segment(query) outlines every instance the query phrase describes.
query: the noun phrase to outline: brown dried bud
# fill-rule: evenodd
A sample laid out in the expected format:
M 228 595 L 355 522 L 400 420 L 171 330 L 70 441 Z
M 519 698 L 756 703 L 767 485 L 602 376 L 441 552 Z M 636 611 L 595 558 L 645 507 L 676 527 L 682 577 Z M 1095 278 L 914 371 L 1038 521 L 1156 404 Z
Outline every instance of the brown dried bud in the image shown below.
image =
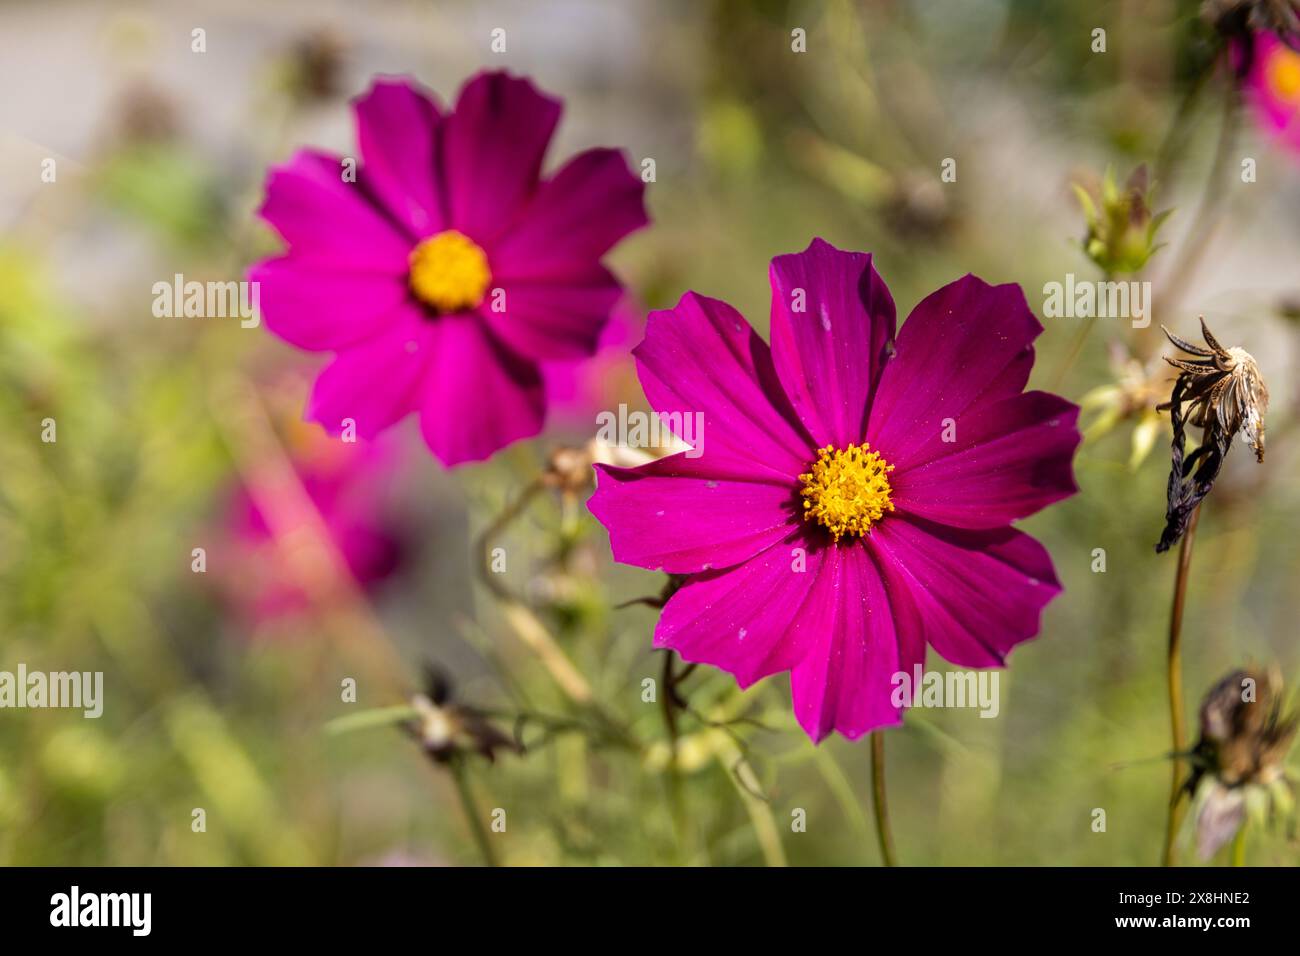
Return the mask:
M 413 695 L 411 705 L 417 713 L 416 719 L 407 725 L 407 729 L 435 762 L 444 763 L 459 755 L 476 752 L 493 762 L 497 750 L 502 749 L 521 754 L 523 749 L 520 743 L 494 726 L 480 710 L 452 702 L 450 683 L 441 671 L 429 670 L 427 692 Z
M 1179 372 L 1170 400 L 1157 408 L 1170 411 L 1173 429 L 1172 466 L 1168 484 L 1166 526 L 1156 550 L 1165 551 L 1183 536 L 1192 513 L 1211 489 L 1236 434 L 1241 431 L 1261 463 L 1264 457 L 1264 418 L 1270 396 L 1253 356 L 1240 347 L 1224 348 L 1209 331 L 1202 316 L 1201 327 L 1207 349 L 1181 339 L 1165 328 L 1165 334 L 1176 347 L 1191 355 L 1193 359 L 1164 359 Z M 1188 423 L 1203 430 L 1201 445 L 1185 457 L 1185 427 Z
M 1286 775 L 1285 760 L 1300 725 L 1300 713 L 1285 710 L 1281 680 L 1277 671 L 1248 668 L 1235 671 L 1217 683 L 1205 697 L 1200 710 L 1200 737 L 1192 755 L 1193 771 L 1184 788 L 1198 803 L 1195 821 L 1199 854 L 1205 859 L 1213 855 L 1242 825 L 1253 798 L 1270 808 L 1288 809 L 1292 804 L 1292 786 Z

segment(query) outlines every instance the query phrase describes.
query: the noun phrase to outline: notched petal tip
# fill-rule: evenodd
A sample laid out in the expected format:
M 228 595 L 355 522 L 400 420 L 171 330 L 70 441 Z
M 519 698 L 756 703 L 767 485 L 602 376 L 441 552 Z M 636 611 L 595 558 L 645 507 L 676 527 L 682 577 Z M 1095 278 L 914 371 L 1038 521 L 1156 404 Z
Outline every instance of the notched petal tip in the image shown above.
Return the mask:
M 441 106 L 435 93 L 410 74 L 390 74 L 380 73 L 373 76 L 366 88 L 349 99 L 349 104 L 355 111 L 358 106 L 371 101 L 377 96 L 390 95 L 395 92 L 404 94 L 409 93 L 437 107 Z
M 556 110 L 557 114 L 563 111 L 563 100 L 559 97 L 548 94 L 535 84 L 530 76 L 515 73 L 505 68 L 492 70 L 483 70 L 468 78 L 460 87 L 455 106 L 458 110 L 468 94 L 482 86 L 494 87 L 492 94 L 493 98 L 507 94 L 525 94 Z

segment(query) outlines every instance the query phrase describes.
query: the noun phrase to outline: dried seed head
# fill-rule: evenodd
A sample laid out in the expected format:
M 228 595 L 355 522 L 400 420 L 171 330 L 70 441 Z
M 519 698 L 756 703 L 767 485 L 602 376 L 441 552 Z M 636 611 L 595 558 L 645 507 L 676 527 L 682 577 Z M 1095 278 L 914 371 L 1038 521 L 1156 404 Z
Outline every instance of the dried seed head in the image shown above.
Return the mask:
M 1223 348 L 1210 332 L 1201 317 L 1203 335 L 1210 349 L 1204 349 L 1186 342 L 1164 329 L 1166 335 L 1175 346 L 1196 356 L 1194 360 L 1166 358 L 1167 362 L 1189 379 L 1183 396 L 1190 406 L 1185 420 L 1194 426 L 1212 429 L 1231 438 L 1241 430 L 1261 463 L 1264 456 L 1264 416 L 1268 408 L 1269 395 L 1255 359 L 1241 347 Z
M 1196 750 L 1207 762 L 1206 769 L 1229 787 L 1250 783 L 1269 784 L 1280 777 L 1284 760 L 1300 725 L 1300 713 L 1285 714 L 1281 678 L 1276 670 L 1240 669 L 1222 679 L 1205 697 L 1200 710 L 1201 737 Z
M 1250 73 L 1256 58 L 1256 38 L 1258 34 L 1271 33 L 1292 49 L 1300 49 L 1300 0 L 1204 0 L 1201 9 L 1201 16 L 1229 46 L 1233 53 L 1233 62 L 1236 75 L 1240 79 Z
M 1192 358 L 1165 358 L 1179 373 L 1169 401 L 1157 407 L 1170 411 L 1173 428 L 1172 469 L 1168 483 L 1167 525 L 1156 550 L 1165 551 L 1185 533 L 1192 512 L 1210 490 L 1236 434 L 1241 432 L 1261 463 L 1264 457 L 1264 418 L 1270 396 L 1254 358 L 1241 347 L 1224 348 L 1210 331 L 1201 317 L 1201 329 L 1207 348 L 1195 345 L 1164 329 L 1169 341 Z M 1203 429 L 1201 445 L 1184 458 L 1186 424 Z
M 1222 33 L 1235 38 L 1244 33 L 1257 32 L 1271 32 L 1285 42 L 1292 43 L 1300 32 L 1300 3 L 1295 0 L 1206 0 L 1202 5 L 1202 17 Z
M 1196 801 L 1195 825 L 1200 856 L 1209 858 L 1238 831 L 1251 804 L 1265 806 L 1267 815 L 1293 805 L 1293 787 L 1285 767 L 1285 759 L 1300 726 L 1300 713 L 1285 710 L 1281 677 L 1275 669 L 1244 668 L 1231 673 L 1216 684 L 1204 698 L 1200 712 L 1200 737 L 1192 755 L 1194 769 L 1184 788 Z
M 460 755 L 476 752 L 492 761 L 498 749 L 521 753 L 523 748 L 518 741 L 499 730 L 477 709 L 451 701 L 452 687 L 447 675 L 439 669 L 429 668 L 426 673 L 426 692 L 414 694 L 409 703 L 417 715 L 406 727 L 434 762 L 445 763 Z

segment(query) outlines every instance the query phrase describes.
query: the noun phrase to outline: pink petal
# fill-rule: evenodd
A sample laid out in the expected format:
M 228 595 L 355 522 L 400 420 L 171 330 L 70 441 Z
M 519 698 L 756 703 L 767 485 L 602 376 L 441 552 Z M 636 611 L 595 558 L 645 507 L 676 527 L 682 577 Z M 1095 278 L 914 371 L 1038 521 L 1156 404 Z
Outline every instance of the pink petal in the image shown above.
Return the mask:
M 936 291 L 917 305 L 903 326 L 895 344 L 895 354 L 881 373 L 866 434 L 873 448 L 901 471 L 918 451 L 942 433 L 947 419 L 956 419 L 979 402 L 989 402 L 1019 394 L 1026 383 L 1034 357 L 1032 342 L 1043 331 L 1017 284 L 991 286 L 970 274 Z
M 611 549 L 617 561 L 671 573 L 691 573 L 729 567 L 750 558 L 794 532 L 799 524 L 790 483 L 718 479 L 704 461 L 677 454 L 634 469 L 597 465 L 597 490 L 589 501 L 589 510 L 610 532 Z
M 895 334 L 895 307 L 887 287 L 875 271 L 870 254 L 844 252 L 817 238 L 803 253 L 775 257 L 771 264 L 771 343 L 775 367 L 794 408 L 819 447 L 828 443 L 841 447 L 862 441 L 873 390 Z
M 443 464 L 449 466 L 472 460 L 481 460 L 514 441 L 537 434 L 542 428 L 545 402 L 538 367 L 518 357 L 494 340 L 477 315 L 445 315 L 432 322 L 431 362 L 420 401 L 422 434 L 429 447 Z
M 832 547 L 835 580 L 833 624 L 820 630 L 817 641 L 790 673 L 795 716 L 815 743 L 834 730 L 853 740 L 874 729 L 901 723 L 901 713 L 892 703 L 894 675 L 901 671 L 910 673 L 915 664 L 924 662 L 925 646 L 919 632 L 911 633 L 897 624 L 891 609 L 892 594 L 864 546 Z
M 318 422 L 332 434 L 341 433 L 348 418 L 354 420 L 357 436 L 369 440 L 417 407 L 420 383 L 429 364 L 433 341 L 432 324 L 425 320 L 417 306 L 405 302 L 386 320 L 390 327 L 386 332 L 362 344 L 343 350 L 319 375 L 308 402 L 304 418 Z
M 339 350 L 382 334 L 404 312 L 396 307 L 408 300 L 408 291 L 404 280 L 374 273 L 346 271 L 292 255 L 261 261 L 250 270 L 248 279 L 257 283 L 261 315 L 268 329 L 281 338 L 300 348 L 311 350 Z
M 481 244 L 489 243 L 509 226 L 519 209 L 535 191 L 544 154 L 560 116 L 562 103 L 539 92 L 530 81 L 500 72 L 481 73 L 463 87 L 453 113 L 446 120 L 442 129 L 444 169 L 452 224 Z
M 1042 392 L 1029 392 L 996 402 L 980 404 L 955 419 L 951 444 L 936 435 L 890 477 L 896 509 L 959 528 L 999 528 L 1077 492 L 1071 461 L 1081 438 L 1076 427 L 1079 407 L 1059 397 Z
M 412 242 L 376 205 L 364 187 L 357 182 L 344 182 L 342 161 L 338 157 L 303 149 L 286 165 L 272 169 L 267 182 L 265 199 L 258 214 L 281 233 L 296 256 L 360 272 L 372 272 L 392 276 L 405 276 Z
M 592 149 L 575 156 L 549 180 L 543 183 L 516 223 L 491 250 L 494 270 L 503 283 L 521 279 L 545 279 L 557 275 L 569 276 L 586 273 L 620 239 L 648 223 L 643 201 L 644 183 L 632 173 L 622 152 L 610 149 Z
M 1012 648 L 1038 634 L 1042 609 L 1061 591 L 1048 553 L 1038 541 L 1014 529 L 961 530 L 893 514 L 873 528 L 869 541 L 889 582 L 898 629 L 901 633 L 921 635 L 947 661 L 965 667 L 1001 667 Z
M 493 307 L 492 292 L 480 309 L 483 318 L 500 339 L 522 355 L 539 360 L 582 358 L 593 354 L 602 329 L 622 293 L 621 286 L 609 272 L 598 265 L 592 265 L 584 275 L 548 282 L 526 280 L 505 282 L 502 288 L 504 309 L 498 313 Z
M 704 459 L 720 467 L 724 458 L 735 473 L 790 481 L 797 488 L 797 477 L 814 458 L 809 437 L 804 433 L 777 380 L 768 347 L 737 311 L 726 303 L 692 293 L 685 294 L 674 309 L 654 312 L 648 318 L 645 340 L 633 350 L 642 387 L 652 407 L 661 414 L 703 414 Z
M 432 95 L 421 89 L 413 80 L 401 78 L 378 78 L 365 94 L 354 101 L 359 146 L 364 163 L 359 177 L 384 204 L 389 213 L 417 239 L 445 229 L 446 217 L 440 199 L 437 140 L 441 113 Z
M 803 546 L 794 538 L 724 572 L 713 572 L 691 577 L 663 608 L 655 633 L 654 646 L 673 648 L 686 660 L 714 665 L 733 674 L 742 687 L 795 665 L 832 624 L 836 579 L 831 548 L 808 553 L 800 560 L 793 550 Z

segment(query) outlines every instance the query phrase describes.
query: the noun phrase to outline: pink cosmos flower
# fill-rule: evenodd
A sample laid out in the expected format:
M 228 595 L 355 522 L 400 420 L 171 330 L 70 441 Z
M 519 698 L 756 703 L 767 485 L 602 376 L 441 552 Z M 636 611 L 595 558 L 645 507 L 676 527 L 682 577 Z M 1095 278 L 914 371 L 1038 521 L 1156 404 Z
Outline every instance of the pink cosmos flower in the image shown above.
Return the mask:
M 1257 125 L 1290 151 L 1300 154 L 1300 54 L 1283 43 L 1271 33 L 1256 33 L 1253 39 L 1254 51 L 1249 72 L 1245 81 L 1246 97 L 1256 118 Z
M 316 380 L 305 414 L 337 434 L 350 418 L 361 437 L 371 437 L 412 412 L 418 413 L 424 441 L 445 466 L 485 458 L 505 445 L 540 432 L 546 407 L 539 361 L 590 356 L 622 287 L 599 260 L 620 238 L 647 223 L 640 182 L 620 152 L 599 148 L 580 153 L 548 179 L 539 178 L 545 150 L 560 117 L 562 103 L 539 92 L 529 81 L 499 72 L 479 74 L 465 85 L 450 113 L 408 79 L 380 79 L 354 103 L 361 162 L 306 149 L 270 174 L 260 215 L 290 244 L 287 254 L 257 264 L 249 276 L 260 284 L 261 312 L 270 331 L 300 348 L 338 353 Z
M 598 467 L 598 487 L 588 506 L 609 531 L 613 554 L 620 561 L 687 577 L 662 610 L 654 644 L 731 672 L 742 686 L 789 669 L 796 717 L 815 742 L 835 730 L 850 738 L 902 719 L 891 697 L 894 675 L 924 663 L 927 643 L 947 660 L 964 667 L 1000 667 L 1013 647 L 1037 634 L 1041 610 L 1060 590 L 1047 550 L 1009 524 L 1075 492 L 1071 458 L 1079 440 L 1076 406 L 1052 394 L 1023 391 L 1034 359 L 1033 341 L 1042 330 L 1017 285 L 990 286 L 970 274 L 930 295 L 915 308 L 895 341 L 895 306 L 869 255 L 839 251 L 818 238 L 802 253 L 777 257 L 771 264 L 771 348 L 728 304 L 688 292 L 674 309 L 650 314 L 645 339 L 634 351 L 647 400 L 659 414 L 703 412 L 705 440 L 699 458 L 678 454 L 638 468 Z
M 358 585 L 369 591 L 399 569 L 406 549 L 401 533 L 385 506 L 385 491 L 394 472 L 398 451 L 375 443 L 342 443 L 304 425 L 289 429 L 293 471 L 338 555 Z M 222 588 L 230 602 L 257 625 L 306 611 L 314 603 L 282 551 L 285 541 L 310 532 L 314 518 L 300 513 L 298 497 L 277 486 L 260 489 L 258 500 L 280 512 L 272 522 L 248 488 L 241 484 L 232 493 L 224 515 L 226 534 L 225 553 L 216 563 L 223 572 Z

